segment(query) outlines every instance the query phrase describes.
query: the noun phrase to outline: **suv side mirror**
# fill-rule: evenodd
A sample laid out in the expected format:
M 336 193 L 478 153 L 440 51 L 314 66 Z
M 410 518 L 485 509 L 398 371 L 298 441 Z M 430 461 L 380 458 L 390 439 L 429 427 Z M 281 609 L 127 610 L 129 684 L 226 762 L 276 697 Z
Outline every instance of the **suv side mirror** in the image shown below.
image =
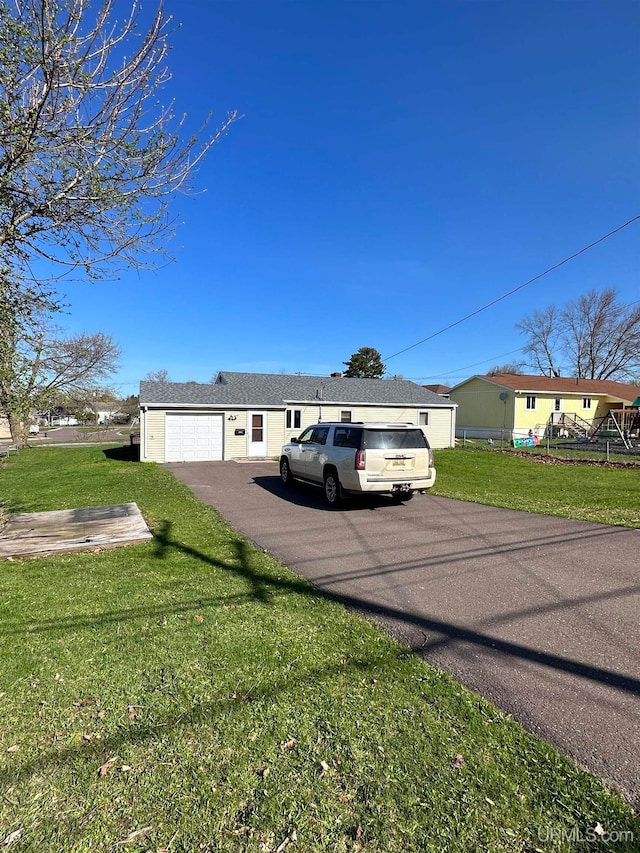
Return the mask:
M 299 437 L 294 437 L 290 439 L 290 443 L 296 444 L 300 444 L 300 440 Z

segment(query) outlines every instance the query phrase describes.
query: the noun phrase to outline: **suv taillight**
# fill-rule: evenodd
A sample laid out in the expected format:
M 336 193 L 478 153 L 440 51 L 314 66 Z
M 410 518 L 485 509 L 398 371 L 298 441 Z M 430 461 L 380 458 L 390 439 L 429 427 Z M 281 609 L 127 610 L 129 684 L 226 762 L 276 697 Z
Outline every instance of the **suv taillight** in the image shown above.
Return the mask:
M 430 447 L 429 452 L 429 468 L 433 468 L 434 466 L 434 458 L 432 449 Z
M 355 470 L 365 470 L 366 463 L 365 450 L 358 450 L 355 457 Z

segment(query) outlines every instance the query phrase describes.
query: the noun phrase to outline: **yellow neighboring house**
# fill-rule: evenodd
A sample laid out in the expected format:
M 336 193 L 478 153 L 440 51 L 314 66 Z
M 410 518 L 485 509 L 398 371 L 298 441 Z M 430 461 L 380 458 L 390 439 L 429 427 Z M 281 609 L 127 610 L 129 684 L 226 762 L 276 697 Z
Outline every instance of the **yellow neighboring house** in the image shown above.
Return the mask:
M 10 439 L 11 436 L 8 419 L 4 416 L 0 416 L 0 440 L 6 439 Z
M 640 388 L 615 381 L 508 374 L 476 375 L 452 388 L 449 394 L 451 401 L 457 403 L 456 436 L 474 438 L 521 438 L 532 434 L 540 438 L 551 436 L 585 437 L 598 425 L 604 429 L 616 426 L 607 422 L 606 417 L 610 411 L 630 408 L 640 394 Z

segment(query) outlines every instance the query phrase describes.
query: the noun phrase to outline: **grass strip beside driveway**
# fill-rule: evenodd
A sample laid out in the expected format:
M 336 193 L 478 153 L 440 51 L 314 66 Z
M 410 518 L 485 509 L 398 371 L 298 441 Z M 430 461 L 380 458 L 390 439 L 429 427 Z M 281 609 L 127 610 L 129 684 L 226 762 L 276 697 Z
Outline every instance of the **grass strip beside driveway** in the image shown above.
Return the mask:
M 612 525 L 636 528 L 640 527 L 640 467 L 612 468 L 590 465 L 555 464 L 540 454 L 531 454 L 531 458 L 497 450 L 480 449 L 466 447 L 435 451 L 438 478 L 432 490 L 434 494 L 494 506 Z
M 0 564 L 0 842 L 12 836 L 16 851 L 162 850 L 179 851 L 514 851 L 590 849 L 637 850 L 640 825 L 620 798 L 476 695 L 429 666 L 239 537 L 220 517 L 159 466 L 127 462 L 116 449 L 78 448 L 25 450 L 0 467 L 1 495 L 13 511 L 36 511 L 136 501 L 155 535 L 155 542 L 112 551 Z

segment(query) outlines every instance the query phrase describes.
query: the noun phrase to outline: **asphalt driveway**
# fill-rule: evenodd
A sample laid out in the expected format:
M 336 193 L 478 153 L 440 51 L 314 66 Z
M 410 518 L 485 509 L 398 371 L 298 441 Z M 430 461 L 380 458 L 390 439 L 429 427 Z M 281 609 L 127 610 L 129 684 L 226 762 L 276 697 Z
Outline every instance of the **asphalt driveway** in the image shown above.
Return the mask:
M 171 464 L 166 466 L 204 502 L 216 507 L 237 530 L 319 588 L 339 597 L 349 606 L 366 613 L 435 666 L 447 670 L 595 774 L 620 788 L 637 810 L 640 805 L 640 531 L 605 526 L 495 508 L 426 495 L 398 507 L 383 497 L 349 502 L 339 511 L 324 508 L 320 491 L 302 486 L 287 490 L 280 483 L 276 462 Z

